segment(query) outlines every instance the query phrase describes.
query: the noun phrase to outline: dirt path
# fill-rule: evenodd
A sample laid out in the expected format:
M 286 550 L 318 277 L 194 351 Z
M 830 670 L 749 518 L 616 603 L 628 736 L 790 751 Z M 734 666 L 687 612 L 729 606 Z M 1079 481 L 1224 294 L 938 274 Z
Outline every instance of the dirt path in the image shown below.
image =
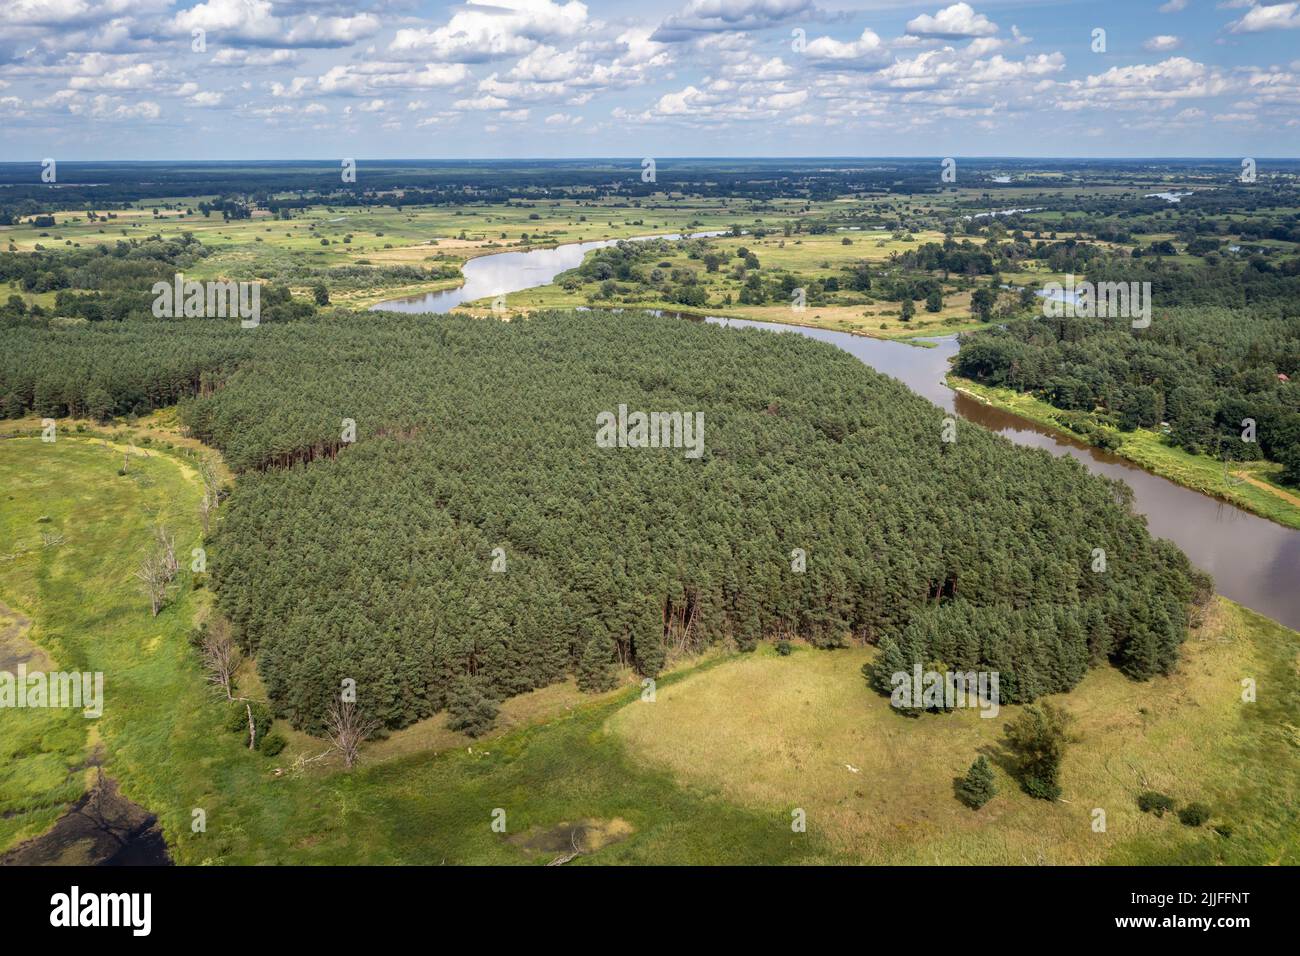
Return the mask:
M 1242 471 L 1237 471 L 1232 473 L 1236 477 L 1242 478 L 1253 486 L 1270 493 L 1300 508 L 1300 496 L 1283 490 Z

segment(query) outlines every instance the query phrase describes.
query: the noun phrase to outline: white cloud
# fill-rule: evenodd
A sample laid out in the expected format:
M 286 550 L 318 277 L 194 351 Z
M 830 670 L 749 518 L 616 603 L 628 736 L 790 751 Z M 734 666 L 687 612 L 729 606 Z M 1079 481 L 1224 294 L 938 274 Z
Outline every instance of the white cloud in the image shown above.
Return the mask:
M 808 90 L 799 90 L 781 93 L 776 93 L 763 97 L 759 101 L 759 106 L 764 109 L 777 110 L 789 109 L 803 104 L 808 98 Z
M 455 109 L 468 111 L 491 110 L 506 110 L 510 105 L 508 100 L 496 96 L 486 95 L 473 98 L 459 99 L 452 104 Z
M 129 90 L 145 89 L 153 83 L 155 76 L 154 67 L 148 63 L 140 63 L 135 65 L 93 75 L 74 76 L 69 79 L 69 86 L 74 89 Z
M 1248 33 L 1279 29 L 1300 29 L 1300 1 L 1279 4 L 1254 6 L 1240 19 L 1229 23 L 1228 28 L 1232 33 Z
M 366 96 L 381 90 L 451 88 L 470 80 L 472 76 L 463 64 L 428 63 L 421 69 L 414 69 L 404 63 L 367 62 L 363 64 L 335 65 L 316 80 L 317 91 L 327 94 Z M 300 86 L 292 92 L 301 93 L 305 89 Z M 298 85 L 298 77 L 293 82 Z
M 88 25 L 128 13 L 142 14 L 159 12 L 169 7 L 173 0 L 7 0 L 4 6 L 4 22 L 10 25 L 75 27 Z
M 889 62 L 889 54 L 885 44 L 870 28 L 864 30 L 856 41 L 842 42 L 826 36 L 819 37 L 807 43 L 804 54 L 815 66 L 844 69 L 873 68 Z
M 1180 47 L 1182 42 L 1179 37 L 1171 35 L 1157 35 L 1146 40 L 1142 45 L 1144 49 L 1150 52 L 1167 52 L 1175 50 Z
M 41 105 L 64 108 L 73 115 L 99 120 L 156 120 L 161 114 L 160 106 L 151 101 L 142 101 L 134 104 L 125 102 L 118 96 L 101 93 L 87 99 L 77 90 L 61 90 Z
M 264 67 L 296 64 L 299 55 L 294 51 L 286 49 L 262 50 L 253 50 L 230 47 L 226 47 L 217 51 L 213 56 L 211 62 L 219 66 L 242 67 Z
M 588 27 L 587 7 L 577 0 L 561 4 L 547 0 L 469 0 L 468 4 L 457 11 L 446 25 L 434 29 L 414 28 L 399 29 L 389 47 L 390 52 L 400 55 L 416 55 L 442 62 L 479 63 L 510 56 L 521 56 L 530 52 L 543 40 L 573 37 Z
M 323 17 L 312 14 L 283 18 L 275 16 L 271 0 L 208 0 L 191 8 L 177 13 L 168 26 L 173 35 L 188 35 L 196 28 L 221 37 L 224 42 L 240 45 L 260 45 L 278 47 L 335 47 L 349 45 L 378 31 L 381 22 L 375 15 L 364 13 L 349 17 Z
M 907 22 L 906 33 L 916 36 L 955 39 L 989 36 L 997 32 L 998 27 L 981 14 L 977 14 L 970 5 L 964 2 L 960 2 L 938 11 L 934 16 L 923 14 Z
M 1071 95 L 1095 106 L 1103 106 L 1116 101 L 1153 101 L 1208 97 L 1228 93 L 1237 86 L 1219 69 L 1182 57 L 1173 57 L 1156 64 L 1114 67 L 1100 74 L 1091 75 L 1080 81 L 1071 81 L 1067 86 Z
M 689 40 L 712 33 L 759 30 L 787 21 L 796 16 L 811 16 L 815 11 L 812 0 L 690 0 L 682 11 L 665 19 L 652 36 L 655 41 L 675 43 Z

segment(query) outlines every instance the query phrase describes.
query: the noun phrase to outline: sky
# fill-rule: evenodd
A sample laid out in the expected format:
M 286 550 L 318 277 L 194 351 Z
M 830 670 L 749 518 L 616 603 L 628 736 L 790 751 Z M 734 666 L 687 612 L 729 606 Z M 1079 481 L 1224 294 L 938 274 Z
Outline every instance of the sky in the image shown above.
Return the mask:
M 869 156 L 1300 157 L 1300 0 L 1022 0 L 920 4 L 877 0 L 474 0 L 458 4 L 397 0 L 0 0 L 0 161 L 87 160 L 737 156 Z

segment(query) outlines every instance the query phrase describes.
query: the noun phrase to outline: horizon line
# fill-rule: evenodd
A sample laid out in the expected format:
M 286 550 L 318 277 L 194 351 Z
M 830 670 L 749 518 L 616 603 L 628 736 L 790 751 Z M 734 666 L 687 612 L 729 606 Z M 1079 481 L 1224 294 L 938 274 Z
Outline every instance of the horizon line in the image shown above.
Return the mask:
M 1037 162 L 1069 161 L 1076 162 L 1208 161 L 1240 162 L 1243 157 L 1215 155 L 1065 156 L 1039 156 L 1004 154 L 968 154 L 954 153 L 944 157 L 938 154 L 858 155 L 699 155 L 653 156 L 656 162 L 699 160 L 724 161 L 866 161 L 933 160 L 947 158 L 974 160 Z M 460 157 L 346 157 L 358 163 L 439 162 L 459 163 L 494 162 L 552 163 L 558 162 L 611 161 L 640 162 L 647 157 L 637 155 L 594 155 L 555 157 L 534 156 L 530 157 L 484 156 Z M 339 163 L 343 156 L 317 157 L 226 159 L 174 158 L 166 159 L 58 159 L 63 164 L 79 163 L 224 165 L 282 163 Z M 0 166 L 40 165 L 44 159 L 0 160 Z M 1256 156 L 1256 160 L 1300 162 L 1300 156 Z

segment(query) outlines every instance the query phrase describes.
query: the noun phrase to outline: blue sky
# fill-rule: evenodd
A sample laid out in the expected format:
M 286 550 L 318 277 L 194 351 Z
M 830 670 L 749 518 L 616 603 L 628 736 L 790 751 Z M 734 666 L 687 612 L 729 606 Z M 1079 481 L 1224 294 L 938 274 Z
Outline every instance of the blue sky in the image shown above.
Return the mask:
M 381 158 L 630 156 L 1300 156 L 1300 0 L 1158 0 L 936 3 L 796 0 L 503 0 L 451 4 L 400 0 L 0 0 L 0 160 Z

